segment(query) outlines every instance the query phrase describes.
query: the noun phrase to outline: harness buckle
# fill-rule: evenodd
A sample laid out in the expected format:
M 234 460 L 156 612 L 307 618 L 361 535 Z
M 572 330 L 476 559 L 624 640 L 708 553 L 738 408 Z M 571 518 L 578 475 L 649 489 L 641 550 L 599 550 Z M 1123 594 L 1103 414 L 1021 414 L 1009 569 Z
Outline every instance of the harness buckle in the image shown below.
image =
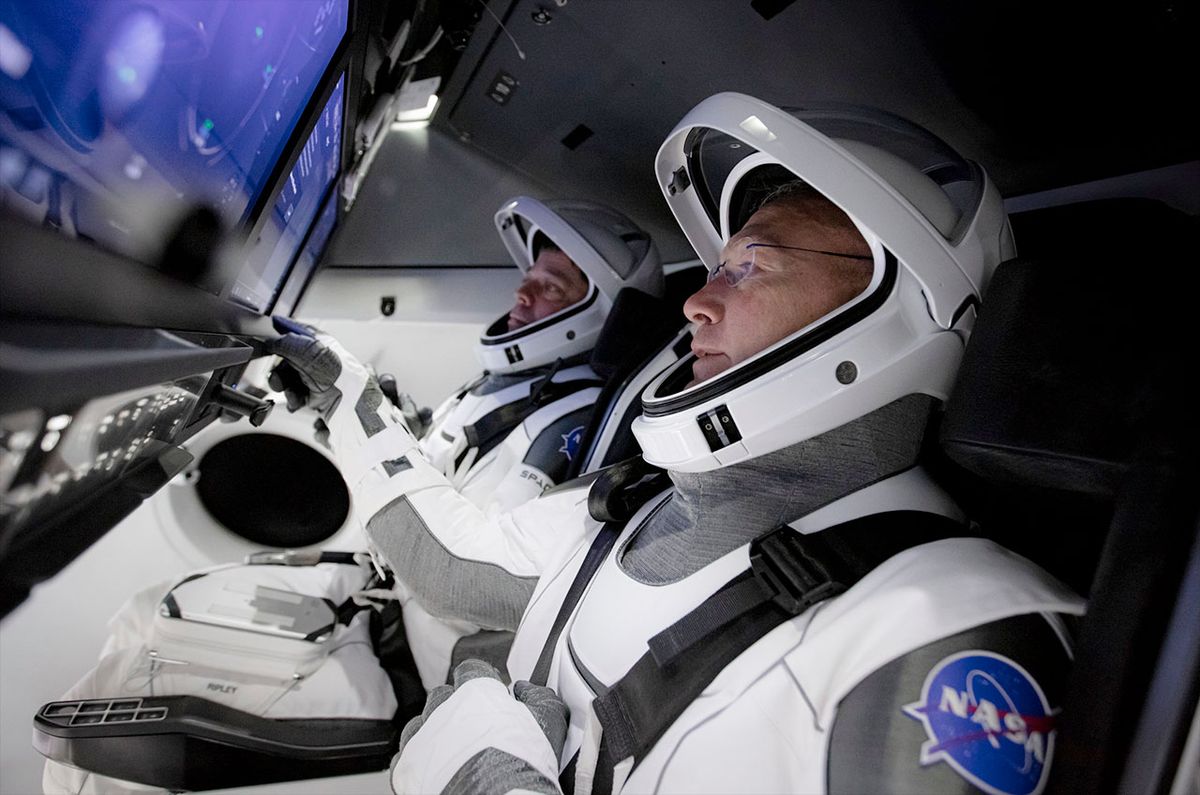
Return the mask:
M 749 550 L 752 574 L 762 587 L 772 595 L 772 601 L 791 615 L 798 615 L 819 602 L 843 593 L 848 587 L 831 570 L 828 561 L 815 554 L 803 535 L 785 525 L 753 540 Z

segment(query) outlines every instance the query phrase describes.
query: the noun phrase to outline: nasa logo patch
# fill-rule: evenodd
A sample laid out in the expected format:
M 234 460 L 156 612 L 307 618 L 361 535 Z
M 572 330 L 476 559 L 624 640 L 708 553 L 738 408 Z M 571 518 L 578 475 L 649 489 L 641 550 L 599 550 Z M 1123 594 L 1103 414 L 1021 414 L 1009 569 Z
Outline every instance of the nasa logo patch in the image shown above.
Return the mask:
M 943 761 L 969 782 L 992 795 L 1035 795 L 1043 789 L 1052 757 L 1055 719 L 1044 693 L 1030 674 L 1016 662 L 992 652 L 971 650 L 950 655 L 937 663 L 926 677 L 920 701 L 902 707 L 905 714 L 923 724 L 929 737 L 920 750 L 920 765 L 927 766 Z
M 564 454 L 569 462 L 572 460 L 580 445 L 585 426 L 581 425 L 562 435 L 563 444 L 558 451 Z

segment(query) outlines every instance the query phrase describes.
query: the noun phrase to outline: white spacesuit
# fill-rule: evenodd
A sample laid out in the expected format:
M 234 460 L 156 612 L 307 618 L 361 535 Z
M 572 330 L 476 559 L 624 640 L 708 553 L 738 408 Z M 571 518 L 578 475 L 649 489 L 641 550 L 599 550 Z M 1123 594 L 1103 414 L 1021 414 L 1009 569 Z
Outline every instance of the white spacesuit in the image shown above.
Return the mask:
M 523 273 L 529 271 L 536 261 L 539 236 L 546 235 L 584 274 L 588 283 L 583 299 L 549 316 L 509 331 L 507 312 L 486 328 L 475 350 L 485 374 L 435 409 L 430 427 L 421 435 L 420 449 L 427 460 L 446 475 L 459 492 L 491 514 L 499 514 L 534 497 L 564 479 L 590 410 L 603 380 L 588 366 L 588 355 L 596 343 L 613 304 L 621 290 L 629 287 L 660 298 L 665 283 L 657 251 L 648 235 L 618 212 L 586 201 L 542 201 L 520 196 L 505 203 L 495 215 L 495 225 L 508 251 Z
M 663 293 L 663 274 L 654 243 L 633 222 L 606 207 L 584 202 L 547 202 L 518 196 L 501 207 L 494 220 L 505 244 L 524 274 L 534 266 L 541 235 L 571 260 L 588 280 L 584 297 L 566 308 L 510 331 L 507 313 L 484 331 L 476 351 L 486 372 L 439 406 L 419 439 L 409 428 L 415 424 L 384 398 L 373 374 L 329 337 L 324 346 L 304 329 L 279 341 L 280 354 L 309 359 L 300 381 L 276 377 L 277 387 L 310 393 L 288 395 L 291 406 L 305 400 L 326 414 L 332 450 L 377 547 L 413 544 L 414 555 L 386 558 L 411 562 L 383 587 L 367 588 L 375 569 L 363 556 L 315 565 L 231 565 L 197 572 L 136 594 L 114 619 L 99 663 L 63 699 L 135 695 L 197 695 L 269 718 L 348 717 L 389 720 L 398 709 L 392 683 L 376 659 L 369 632 L 369 613 L 355 608 L 395 597 L 403 604 L 404 632 L 424 687 L 444 683 L 455 654 L 502 660 L 540 564 L 536 550 L 551 541 L 506 536 L 505 513 L 564 479 L 604 382 L 587 361 L 620 290 L 629 287 L 656 297 Z M 138 787 L 48 762 L 44 779 L 46 792 L 119 791 Z M 496 588 L 485 612 L 458 608 L 461 594 L 491 584 Z M 413 593 L 436 593 L 436 600 L 414 599 Z
M 673 484 L 625 521 L 599 522 L 581 497 L 563 493 L 528 504 L 512 516 L 532 536 L 540 523 L 553 523 L 569 537 L 545 563 L 508 659 L 513 695 L 494 677 L 464 664 L 405 731 L 392 776 L 396 792 L 776 792 L 1040 792 L 1054 756 L 1054 721 L 1071 652 L 1062 616 L 1082 613 L 1083 601 L 1034 565 L 989 541 L 969 537 L 958 507 L 921 467 L 921 445 L 931 415 L 948 395 L 990 273 L 1015 251 L 1000 198 L 983 171 L 910 122 L 861 109 L 810 107 L 788 112 L 740 94 L 720 94 L 702 102 L 683 119 L 660 149 L 655 169 L 667 201 L 713 278 L 685 307 L 696 326 L 694 352 L 650 384 L 634 430 L 647 462 L 665 468 Z M 870 266 L 851 298 L 815 306 L 802 325 L 754 347 L 756 323 L 834 290 L 856 262 Z M 797 274 L 835 274 L 827 281 L 783 281 Z M 781 185 L 809 198 L 772 201 Z M 826 222 L 830 201 L 846 222 Z M 792 285 L 790 303 L 777 285 Z
M 505 203 L 495 215 L 495 225 L 508 251 L 524 273 L 536 262 L 538 236 L 545 235 L 587 276 L 588 284 L 583 299 L 549 316 L 510 331 L 506 313 L 487 327 L 475 349 L 485 374 L 438 407 L 418 443 L 422 455 L 432 467 L 445 475 L 453 489 L 482 510 L 487 523 L 563 481 L 579 448 L 603 382 L 587 361 L 619 292 L 629 287 L 659 298 L 665 282 L 658 253 L 649 236 L 622 214 L 594 203 L 578 201 L 543 202 L 520 196 Z M 404 605 L 405 628 L 417 668 L 426 689 L 445 682 L 453 660 L 481 656 L 502 663 L 515 623 L 502 629 L 486 621 L 466 621 L 446 606 L 432 612 L 412 598 L 407 577 L 399 577 L 393 590 Z M 447 582 L 471 584 L 465 575 Z

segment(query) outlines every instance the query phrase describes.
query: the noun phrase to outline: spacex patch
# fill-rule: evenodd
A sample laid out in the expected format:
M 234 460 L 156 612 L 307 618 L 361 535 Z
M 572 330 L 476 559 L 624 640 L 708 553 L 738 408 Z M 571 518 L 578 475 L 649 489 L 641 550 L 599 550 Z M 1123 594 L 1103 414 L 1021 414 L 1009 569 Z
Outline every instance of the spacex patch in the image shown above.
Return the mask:
M 929 766 L 943 761 L 974 786 L 994 795 L 1035 795 L 1042 791 L 1049 770 L 1053 748 L 1054 717 L 1044 693 L 1030 674 L 1016 662 L 992 652 L 971 650 L 950 655 L 937 663 L 926 677 L 920 701 L 902 707 L 905 714 L 923 724 L 929 738 L 920 749 L 920 765 Z

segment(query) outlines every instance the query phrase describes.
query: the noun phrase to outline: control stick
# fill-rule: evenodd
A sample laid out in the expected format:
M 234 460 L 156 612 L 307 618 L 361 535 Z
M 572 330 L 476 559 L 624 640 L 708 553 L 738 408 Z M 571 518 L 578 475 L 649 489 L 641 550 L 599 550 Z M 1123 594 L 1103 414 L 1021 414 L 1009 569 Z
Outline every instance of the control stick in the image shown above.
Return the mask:
M 261 399 L 245 392 L 241 392 L 224 384 L 218 384 L 211 396 L 212 401 L 222 409 L 236 416 L 246 416 L 253 427 L 261 426 L 275 406 L 274 401 Z

